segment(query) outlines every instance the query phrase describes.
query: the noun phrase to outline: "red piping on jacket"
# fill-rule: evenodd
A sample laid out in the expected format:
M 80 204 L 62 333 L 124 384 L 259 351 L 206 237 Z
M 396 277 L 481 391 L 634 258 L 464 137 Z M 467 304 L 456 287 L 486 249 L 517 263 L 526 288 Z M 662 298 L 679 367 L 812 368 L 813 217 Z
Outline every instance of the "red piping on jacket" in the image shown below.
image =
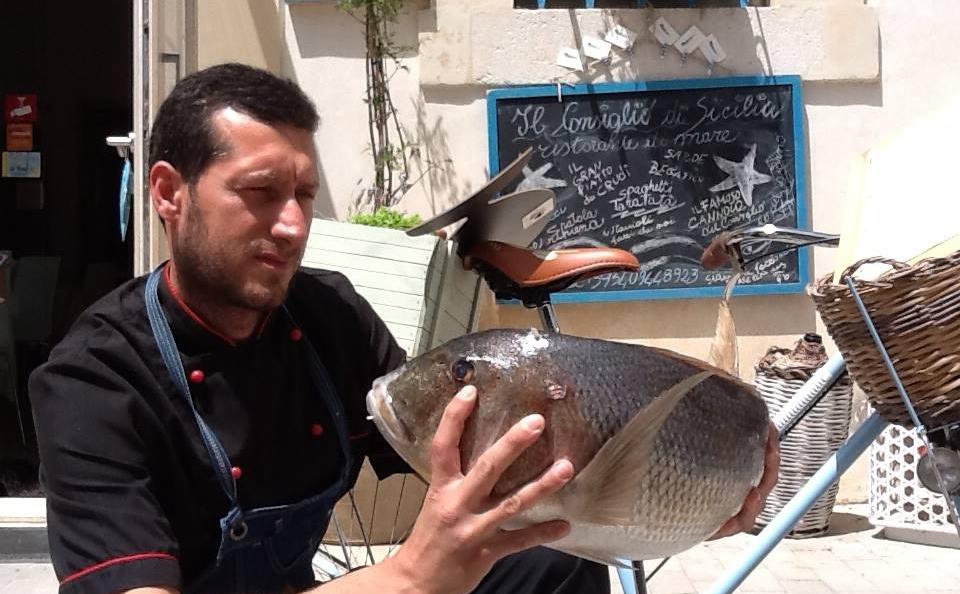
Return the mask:
M 164 277 L 167 287 L 175 301 L 190 318 L 204 329 L 227 343 L 231 346 L 236 346 L 236 342 L 210 326 L 184 302 L 179 292 L 172 282 L 169 263 L 164 270 Z
M 62 585 L 107 567 L 122 563 L 150 559 L 160 559 L 177 561 L 174 556 L 166 553 L 142 553 L 138 554 L 120 557 L 101 562 L 78 571 L 64 578 L 59 584 Z
M 175 301 L 188 316 L 205 330 L 223 340 L 231 346 L 236 346 L 237 342 L 218 331 L 205 322 L 201 317 L 190 308 L 182 298 L 178 290 L 172 282 L 169 263 L 164 268 L 164 277 L 167 287 Z M 254 332 L 257 338 L 261 337 L 274 310 L 270 310 L 259 323 Z

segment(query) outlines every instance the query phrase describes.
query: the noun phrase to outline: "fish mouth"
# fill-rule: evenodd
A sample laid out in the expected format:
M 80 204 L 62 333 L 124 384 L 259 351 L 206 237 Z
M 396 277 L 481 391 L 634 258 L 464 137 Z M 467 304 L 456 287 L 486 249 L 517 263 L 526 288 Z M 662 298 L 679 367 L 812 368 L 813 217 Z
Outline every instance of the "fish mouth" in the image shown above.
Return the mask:
M 394 444 L 414 444 L 413 436 L 407 427 L 398 416 L 393 405 L 393 400 L 388 387 L 399 374 L 399 369 L 375 380 L 366 397 L 367 408 L 375 423 L 388 441 Z

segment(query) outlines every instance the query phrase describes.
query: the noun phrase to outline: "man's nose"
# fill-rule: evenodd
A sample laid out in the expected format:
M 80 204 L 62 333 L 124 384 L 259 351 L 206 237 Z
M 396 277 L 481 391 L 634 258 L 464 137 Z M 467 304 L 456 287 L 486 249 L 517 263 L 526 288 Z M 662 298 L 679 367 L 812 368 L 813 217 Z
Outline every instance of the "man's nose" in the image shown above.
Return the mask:
M 301 241 L 305 239 L 309 226 L 308 213 L 305 212 L 301 203 L 294 196 L 284 200 L 279 211 L 277 220 L 272 231 L 277 238 L 293 242 Z

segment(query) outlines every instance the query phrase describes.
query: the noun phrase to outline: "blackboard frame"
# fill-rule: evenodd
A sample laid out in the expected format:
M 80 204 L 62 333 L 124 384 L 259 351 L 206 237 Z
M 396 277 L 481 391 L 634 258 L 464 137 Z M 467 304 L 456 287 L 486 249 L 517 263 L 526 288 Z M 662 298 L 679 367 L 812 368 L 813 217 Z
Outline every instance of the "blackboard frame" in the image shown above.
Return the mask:
M 794 170 L 797 227 L 807 226 L 808 206 L 806 171 L 806 158 L 807 146 L 805 134 L 801 77 L 796 75 L 778 75 L 774 76 L 746 76 L 700 79 L 686 79 L 569 85 L 543 85 L 511 87 L 488 90 L 487 95 L 488 154 L 491 177 L 500 171 L 497 113 L 498 104 L 501 100 L 579 95 L 627 93 L 646 91 L 688 90 L 760 86 L 789 86 L 791 91 L 793 140 L 795 149 Z M 554 302 L 571 303 L 720 297 L 725 289 L 721 286 L 709 287 L 640 289 L 606 291 L 566 291 L 552 295 Z M 807 250 L 799 249 L 798 254 L 798 281 L 790 283 L 774 283 L 739 285 L 734 289 L 734 295 L 782 295 L 802 293 L 811 280 Z

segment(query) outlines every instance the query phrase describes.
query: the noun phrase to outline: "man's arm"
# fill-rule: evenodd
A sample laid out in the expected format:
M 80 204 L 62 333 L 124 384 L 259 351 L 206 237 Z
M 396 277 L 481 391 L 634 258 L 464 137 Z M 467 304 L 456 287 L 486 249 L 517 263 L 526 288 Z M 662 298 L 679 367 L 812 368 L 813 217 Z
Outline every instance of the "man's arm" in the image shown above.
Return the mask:
M 548 522 L 509 533 L 497 529 L 500 524 L 563 487 L 573 475 L 573 466 L 566 460 L 559 461 L 537 480 L 524 486 L 513 496 L 501 502 L 491 499 L 491 490 L 503 471 L 540 436 L 543 418 L 533 414 L 516 425 L 482 456 L 474 468 L 465 477 L 461 472 L 459 446 L 464 424 L 473 409 L 475 392 L 468 386 L 447 406 L 434 439 L 431 461 L 434 480 L 410 538 L 394 556 L 371 568 L 355 572 L 314 590 L 322 594 L 332 594 L 379 590 L 385 593 L 467 592 L 474 588 L 497 560 L 511 553 L 562 538 L 570 528 L 564 521 Z M 756 488 L 749 493 L 739 513 L 728 521 L 712 538 L 720 538 L 751 529 L 777 479 L 780 462 L 779 437 L 775 426 L 771 423 L 767 439 L 763 476 Z M 541 428 L 533 430 L 521 426 L 527 420 L 534 420 Z
M 570 528 L 563 522 L 550 522 L 511 532 L 499 531 L 498 526 L 504 521 L 530 507 L 544 497 L 559 490 L 572 477 L 573 469 L 568 461 L 560 461 L 538 479 L 505 500 L 491 499 L 492 487 L 509 464 L 540 437 L 543 419 L 535 414 L 515 426 L 484 454 L 472 470 L 465 475 L 461 472 L 459 445 L 464 425 L 475 405 L 475 389 L 467 387 L 447 406 L 433 443 L 431 462 L 434 479 L 411 535 L 395 555 L 373 566 L 350 573 L 310 591 L 319 594 L 352 594 L 359 591 L 376 591 L 385 594 L 405 594 L 464 593 L 474 588 L 497 560 L 508 554 L 561 538 Z M 739 514 L 726 523 L 713 538 L 728 536 L 751 528 L 764 500 L 775 484 L 779 465 L 778 434 L 772 424 L 766 450 L 764 475 L 757 488 L 751 492 Z M 158 588 L 139 588 L 122 594 L 181 594 L 176 590 Z M 540 429 L 524 427 L 524 421 L 532 421 Z
M 513 531 L 500 530 L 500 525 L 561 488 L 573 475 L 573 467 L 568 460 L 560 460 L 541 476 L 505 499 L 492 496 L 493 487 L 505 469 L 541 435 L 544 423 L 542 415 L 531 415 L 515 425 L 480 457 L 476 465 L 466 474 L 462 473 L 459 446 L 465 423 L 476 403 L 476 388 L 467 386 L 447 405 L 433 441 L 431 459 L 432 481 L 421 510 L 410 536 L 395 555 L 371 567 L 353 572 L 310 591 L 325 594 L 365 592 L 436 594 L 466 593 L 475 588 L 496 561 L 509 554 L 562 538 L 570 529 L 564 521 L 552 521 Z
M 137 390 L 95 353 L 107 352 L 100 341 L 88 349 L 62 349 L 30 376 L 30 390 L 41 462 L 41 478 L 47 501 L 48 528 L 52 560 L 64 594 L 94 591 L 121 591 L 140 584 L 176 586 L 180 580 L 177 541 L 153 492 L 146 458 L 152 425 L 136 397 Z
M 483 455 L 467 475 L 461 474 L 459 444 L 465 421 L 473 410 L 475 391 L 468 386 L 447 406 L 433 443 L 431 463 L 434 480 L 410 537 L 394 556 L 370 568 L 351 573 L 313 591 L 322 594 L 345 594 L 361 591 L 426 594 L 467 592 L 473 589 L 496 561 L 508 554 L 562 538 L 570 528 L 564 521 L 548 522 L 517 531 L 505 532 L 497 528 L 503 522 L 534 505 L 541 499 L 563 487 L 573 474 L 573 466 L 566 460 L 559 461 L 537 480 L 523 487 L 512 497 L 498 501 L 491 498 L 491 490 L 503 471 L 540 436 L 543 419 L 535 414 L 515 426 Z M 713 538 L 720 538 L 751 529 L 777 479 L 780 456 L 777 430 L 771 423 L 766 448 L 764 474 L 759 484 L 748 496 L 740 512 L 722 527 Z M 532 430 L 522 425 L 527 420 L 538 422 L 540 429 Z

